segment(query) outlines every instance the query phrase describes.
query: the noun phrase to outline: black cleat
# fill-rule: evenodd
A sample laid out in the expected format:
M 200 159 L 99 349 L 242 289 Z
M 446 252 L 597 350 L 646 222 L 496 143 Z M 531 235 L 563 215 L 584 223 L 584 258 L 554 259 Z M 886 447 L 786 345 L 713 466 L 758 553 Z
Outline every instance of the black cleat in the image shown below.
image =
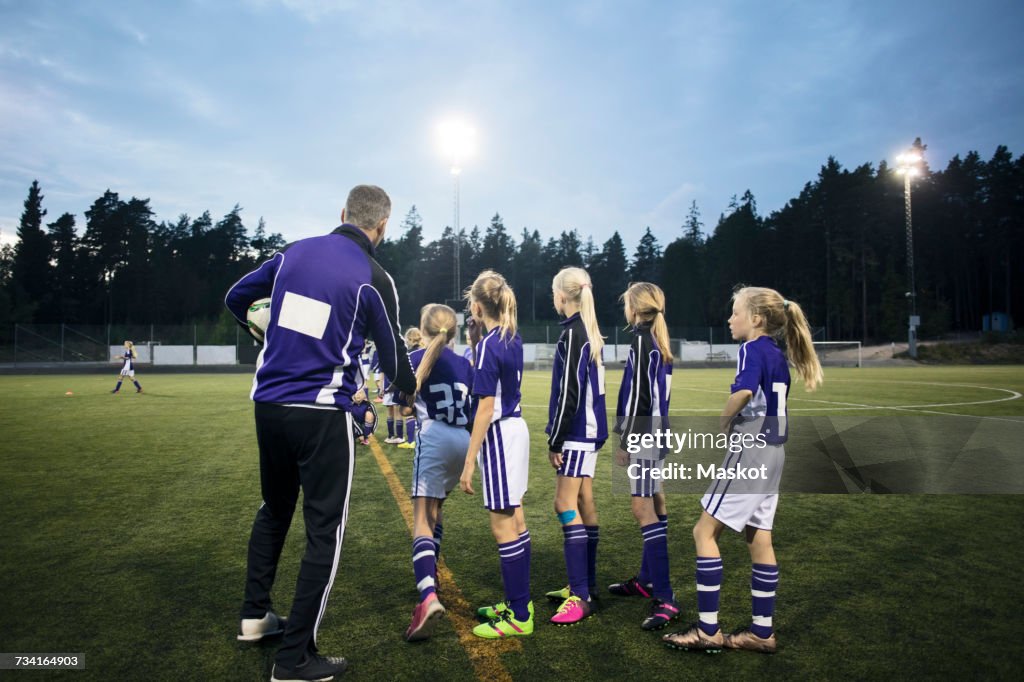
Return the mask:
M 308 656 L 305 662 L 293 669 L 287 669 L 275 663 L 272 672 L 271 682 L 326 682 L 345 672 L 348 666 L 346 659 L 339 657 L 328 657 L 315 654 Z

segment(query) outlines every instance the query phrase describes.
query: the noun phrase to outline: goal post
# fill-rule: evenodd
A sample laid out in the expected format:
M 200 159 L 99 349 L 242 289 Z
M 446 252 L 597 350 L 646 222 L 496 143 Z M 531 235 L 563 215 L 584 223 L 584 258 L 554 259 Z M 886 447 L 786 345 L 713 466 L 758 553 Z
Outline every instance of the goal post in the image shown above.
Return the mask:
M 862 341 L 814 341 L 813 346 L 822 366 L 843 367 L 862 367 Z

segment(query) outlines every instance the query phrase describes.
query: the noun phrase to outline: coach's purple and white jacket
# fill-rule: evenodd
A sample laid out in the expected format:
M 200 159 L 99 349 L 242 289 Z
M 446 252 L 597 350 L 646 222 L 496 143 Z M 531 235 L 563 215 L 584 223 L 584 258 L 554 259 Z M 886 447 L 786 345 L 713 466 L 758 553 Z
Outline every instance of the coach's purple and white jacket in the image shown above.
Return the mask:
M 416 383 L 398 321 L 398 302 L 393 280 L 374 258 L 374 247 L 362 229 L 346 223 L 328 234 L 291 243 L 230 287 L 224 302 L 239 323 L 245 326 L 247 308 L 254 300 L 271 297 L 271 319 L 257 363 L 251 396 L 255 402 L 352 409 L 352 396 L 360 386 L 360 356 L 367 337 L 372 337 L 383 373 L 394 379 L 395 389 L 412 394 Z

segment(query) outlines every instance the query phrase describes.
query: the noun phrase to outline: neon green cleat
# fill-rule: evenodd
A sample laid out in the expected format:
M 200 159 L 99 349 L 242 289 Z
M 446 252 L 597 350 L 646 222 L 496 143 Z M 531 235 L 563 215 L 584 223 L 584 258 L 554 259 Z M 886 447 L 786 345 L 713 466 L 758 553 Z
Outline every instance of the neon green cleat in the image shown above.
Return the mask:
M 487 639 L 502 639 L 508 637 L 525 636 L 532 635 L 534 628 L 534 616 L 532 602 L 530 602 L 529 607 L 530 614 L 528 620 L 524 621 L 516 620 L 512 611 L 506 607 L 500 614 L 499 618 L 476 626 L 473 630 L 473 634 L 479 637 Z
M 476 613 L 479 618 L 486 620 L 496 620 L 502 617 L 502 613 L 508 610 L 508 604 L 504 600 L 491 606 L 487 606 L 478 608 Z M 531 620 L 534 614 L 534 606 L 532 600 L 527 604 Z
M 567 586 L 558 590 L 547 592 L 545 596 L 552 601 L 556 601 L 563 602 L 571 597 L 571 591 L 569 586 Z

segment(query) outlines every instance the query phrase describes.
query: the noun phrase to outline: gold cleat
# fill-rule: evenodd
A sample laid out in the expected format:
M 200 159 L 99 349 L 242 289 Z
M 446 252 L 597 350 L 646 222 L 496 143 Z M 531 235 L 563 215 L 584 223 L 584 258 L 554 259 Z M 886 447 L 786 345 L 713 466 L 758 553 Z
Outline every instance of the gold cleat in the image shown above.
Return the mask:
M 725 636 L 725 647 L 731 649 L 746 650 L 764 653 L 775 653 L 777 649 L 777 640 L 773 632 L 768 638 L 761 638 L 746 628 Z
M 704 651 L 710 653 L 718 653 L 724 648 L 726 640 L 720 628 L 714 635 L 707 635 L 695 622 L 688 630 L 664 635 L 662 639 L 669 647 L 683 650 Z

